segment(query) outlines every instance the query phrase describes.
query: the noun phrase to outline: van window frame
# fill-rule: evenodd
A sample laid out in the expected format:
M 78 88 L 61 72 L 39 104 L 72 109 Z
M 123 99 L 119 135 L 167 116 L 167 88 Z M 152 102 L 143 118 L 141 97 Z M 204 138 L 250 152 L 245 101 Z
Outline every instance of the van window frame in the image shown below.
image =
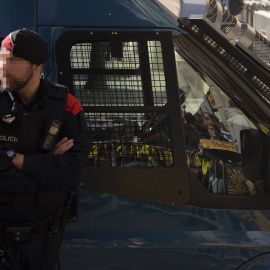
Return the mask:
M 233 100 L 257 126 L 260 121 L 264 121 L 269 124 L 270 110 L 266 101 L 255 92 L 248 79 L 237 75 L 237 71 L 224 61 L 221 55 L 217 53 L 203 40 L 205 36 L 190 31 L 190 34 L 184 35 L 179 35 L 174 37 L 176 47 L 187 59 L 208 76 L 212 80 L 217 84 L 219 88 Z M 198 180 L 195 176 L 189 173 L 190 187 L 191 194 L 189 204 L 195 206 L 206 208 L 225 209 L 262 210 L 270 210 L 270 171 L 269 167 L 270 163 L 270 137 L 262 132 L 264 146 L 263 149 L 263 166 L 262 178 L 265 184 L 265 193 L 258 195 L 214 195 L 208 192 Z M 249 76 L 256 74 L 266 83 L 269 83 L 268 71 L 244 53 L 238 48 L 233 46 L 227 41 L 219 36 L 219 34 L 208 28 L 206 24 L 201 20 L 188 20 L 182 19 L 180 26 L 182 29 L 192 28 L 194 23 L 199 26 L 208 34 L 222 47 L 237 59 L 244 63 L 248 67 L 250 72 Z
M 71 46 L 79 42 L 90 41 L 115 41 L 120 42 L 129 41 L 146 41 L 157 40 L 161 42 L 163 61 L 167 92 L 168 106 L 154 106 L 149 101 L 145 106 L 125 107 L 118 106 L 116 107 L 105 106 L 101 107 L 106 111 L 124 112 L 127 110 L 135 112 L 139 110 L 152 111 L 168 112 L 170 120 L 171 138 L 173 142 L 173 156 L 174 166 L 169 168 L 158 168 L 152 169 L 138 168 L 87 168 L 83 181 L 83 188 L 109 193 L 166 205 L 174 207 L 180 207 L 186 205 L 189 199 L 189 186 L 184 141 L 183 128 L 181 118 L 181 113 L 174 53 L 174 46 L 171 32 L 169 31 L 113 31 L 88 31 L 79 29 L 76 31 L 67 31 L 56 41 L 55 52 L 57 63 L 58 81 L 70 88 L 72 93 L 73 86 L 71 69 L 70 54 Z M 100 110 L 100 106 L 90 108 L 84 105 L 84 112 L 94 112 Z

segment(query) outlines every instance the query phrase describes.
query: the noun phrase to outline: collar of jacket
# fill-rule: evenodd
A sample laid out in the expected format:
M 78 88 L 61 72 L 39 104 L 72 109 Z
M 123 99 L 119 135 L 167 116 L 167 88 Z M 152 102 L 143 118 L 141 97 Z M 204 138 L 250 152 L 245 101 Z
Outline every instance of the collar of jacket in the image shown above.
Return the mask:
M 32 111 L 42 107 L 47 102 L 48 98 L 48 81 L 45 79 L 40 79 L 40 83 L 36 98 L 30 103 L 28 104 L 24 104 L 21 99 L 19 95 L 17 93 L 13 93 L 14 98 L 17 105 L 19 107 L 26 111 Z

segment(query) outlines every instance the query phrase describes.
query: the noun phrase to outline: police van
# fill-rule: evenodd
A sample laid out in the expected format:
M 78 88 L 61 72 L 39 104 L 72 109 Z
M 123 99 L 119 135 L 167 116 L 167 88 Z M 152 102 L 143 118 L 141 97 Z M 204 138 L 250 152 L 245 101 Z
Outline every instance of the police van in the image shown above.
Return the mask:
M 20 27 L 24 27 L 37 31 L 48 43 L 51 57 L 44 67 L 44 75 L 47 79 L 67 86 L 80 101 L 83 106 L 92 142 L 92 149 L 89 154 L 88 165 L 82 184 L 78 189 L 79 198 L 76 222 L 67 225 L 60 250 L 61 269 L 209 269 L 270 269 L 270 141 L 269 137 L 270 103 L 270 42 L 243 21 L 239 21 L 214 0 L 76 0 L 15 0 L 3 2 L 0 11 L 0 38 Z

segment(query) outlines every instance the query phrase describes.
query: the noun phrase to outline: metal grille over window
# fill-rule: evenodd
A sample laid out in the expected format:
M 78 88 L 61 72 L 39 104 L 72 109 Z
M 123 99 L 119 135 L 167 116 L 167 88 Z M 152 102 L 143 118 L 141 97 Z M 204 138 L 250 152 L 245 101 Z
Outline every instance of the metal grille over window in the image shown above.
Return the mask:
M 257 32 L 245 22 L 239 21 L 215 0 L 209 0 L 208 8 L 205 15 L 206 23 L 210 25 L 210 27 L 215 29 L 218 33 L 232 44 L 240 46 L 242 50 L 243 50 L 252 57 L 254 58 L 268 70 L 270 65 L 269 56 L 270 46 L 270 42 L 263 36 Z M 211 32 L 210 36 L 215 32 Z M 222 19 L 217 19 L 222 16 Z
M 186 27 L 190 28 L 190 30 L 206 44 L 223 57 L 223 58 L 233 69 L 237 71 L 239 75 L 245 77 L 246 80 L 250 81 L 258 95 L 264 99 L 268 103 L 270 103 L 269 92 L 267 87 L 265 87 L 265 82 L 259 79 L 260 74 L 255 74 L 258 76 L 253 76 L 252 78 L 248 76 L 248 68 L 241 61 L 238 55 L 232 55 L 224 48 L 223 48 L 222 44 L 216 42 L 215 39 L 217 37 L 208 35 L 201 30 L 199 26 L 186 21 L 185 24 Z M 265 60 L 265 64 L 269 66 L 269 56 L 267 62 L 263 56 L 267 56 L 267 49 L 269 52 L 269 46 L 266 45 L 267 42 L 261 43 L 259 38 L 258 34 L 257 37 L 252 44 L 249 49 L 257 50 L 257 56 L 263 61 Z M 244 33 L 240 31 L 238 36 L 235 36 L 235 39 L 230 41 L 230 42 L 234 44 L 234 41 L 239 38 Z M 178 43 L 177 39 L 175 43 Z M 244 32 L 244 27 L 242 29 Z M 244 24 L 241 25 L 244 26 Z
M 231 16 L 227 10 L 225 10 L 223 15 L 221 27 L 221 31 L 223 31 L 226 35 L 230 33 L 234 28 L 237 22 L 237 20 L 232 16 Z
M 166 108 L 167 96 L 162 53 L 160 41 L 145 41 L 123 42 L 115 45 L 111 42 L 86 41 L 88 42 L 79 42 L 72 46 L 70 56 L 74 89 L 74 93 L 84 107 L 89 130 L 93 141 L 93 148 L 89 155 L 88 166 L 93 167 L 173 167 L 173 157 L 170 130 L 170 122 Z
M 270 42 L 265 38 L 257 33 L 256 32 L 256 36 L 254 40 L 250 46 L 249 45 L 249 49 L 255 53 L 259 59 L 265 63 L 269 68 L 270 66 L 269 56 L 270 52 Z
M 161 106 L 167 101 L 163 62 L 161 51 L 161 44 L 157 41 L 149 41 L 147 42 L 124 42 L 122 47 L 123 53 L 123 57 L 119 58 L 111 56 L 111 47 L 109 42 L 78 43 L 72 47 L 70 56 L 73 76 L 74 90 L 76 95 L 85 105 L 90 106 Z

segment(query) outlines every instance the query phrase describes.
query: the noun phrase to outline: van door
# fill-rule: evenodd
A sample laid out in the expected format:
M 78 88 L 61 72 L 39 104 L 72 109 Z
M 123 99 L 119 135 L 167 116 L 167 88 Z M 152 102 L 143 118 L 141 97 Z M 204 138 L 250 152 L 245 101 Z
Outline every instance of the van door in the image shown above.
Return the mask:
M 177 207 L 185 205 L 189 199 L 189 188 L 183 128 L 182 123 L 172 33 L 164 31 L 141 32 L 133 31 L 128 32 L 122 31 L 103 32 L 105 31 L 61 29 L 56 28 L 54 32 L 56 39 L 56 53 L 58 76 L 58 81 L 70 88 L 83 105 L 89 129 L 93 142 L 93 148 L 89 155 L 88 168 L 83 181 L 83 188 L 105 192 Z
M 212 208 L 251 209 L 269 209 L 269 141 L 270 98 L 269 65 L 269 42 L 244 23 L 238 21 L 224 9 L 223 16 L 219 13 L 215 2 L 211 3 L 204 16 L 205 20 L 181 18 L 179 26 L 190 34 L 175 36 L 174 40 L 177 48 L 178 76 L 179 85 L 184 95 L 183 105 L 186 116 L 186 123 L 194 127 L 200 136 L 200 145 L 196 152 L 186 149 L 189 154 L 191 194 L 190 204 L 202 207 Z

